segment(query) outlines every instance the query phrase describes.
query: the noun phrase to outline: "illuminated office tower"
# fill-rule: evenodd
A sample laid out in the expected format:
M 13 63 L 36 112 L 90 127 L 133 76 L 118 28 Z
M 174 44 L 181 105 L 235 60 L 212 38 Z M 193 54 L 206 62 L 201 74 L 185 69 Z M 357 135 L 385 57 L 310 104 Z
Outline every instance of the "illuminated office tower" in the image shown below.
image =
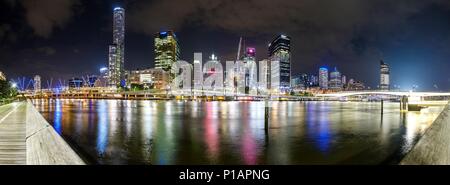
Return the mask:
M 274 72 L 278 74 L 278 79 L 277 85 L 271 84 L 272 90 L 281 93 L 285 93 L 290 91 L 291 70 L 290 53 L 290 37 L 285 35 L 279 35 L 270 43 L 268 48 L 269 54 L 269 58 L 270 62 L 277 61 L 275 64 L 270 64 L 277 67 L 275 69 L 271 69 L 272 73 Z
M 342 80 L 341 73 L 337 70 L 336 66 L 333 71 L 330 74 L 330 80 L 328 86 L 329 88 L 333 90 L 338 91 L 342 90 Z
M 390 77 L 389 79 L 390 73 L 390 69 L 388 64 L 384 63 L 384 62 L 382 59 L 380 62 L 380 89 L 383 90 L 389 90 L 390 88 Z
M 226 79 L 226 84 L 225 91 L 226 95 L 230 96 L 233 95 L 244 94 L 245 92 L 245 69 L 246 67 L 244 62 L 242 61 L 226 61 L 226 72 L 227 70 Z
M 193 80 L 194 88 L 194 95 L 196 96 L 200 96 L 202 95 L 203 85 L 203 74 L 202 67 L 203 69 L 202 58 L 202 53 L 194 53 L 193 71 L 194 75 L 194 82 Z
M 108 55 L 109 67 L 108 65 L 109 72 L 108 76 L 109 86 L 114 87 L 120 86 L 124 86 L 123 82 L 125 78 L 124 65 L 124 59 L 125 51 L 124 53 L 125 46 L 124 42 L 125 32 L 125 10 L 120 7 L 115 7 L 113 15 L 113 43 L 109 47 L 109 57 Z
M 205 78 L 203 83 L 203 87 L 204 93 L 205 94 L 209 96 L 214 95 L 223 95 L 223 68 L 222 64 L 218 61 L 217 57 L 213 54 L 210 58 L 205 64 L 203 68 L 203 73 L 205 74 Z
M 259 82 L 258 84 L 259 94 L 263 95 L 267 94 L 268 90 L 269 79 L 270 75 L 269 66 L 269 61 L 265 59 L 259 62 Z
M 170 71 L 173 63 L 180 59 L 180 50 L 178 44 L 177 38 L 174 32 L 172 31 L 162 31 L 164 32 L 159 32 L 155 34 L 154 42 L 155 46 L 155 51 L 154 49 L 155 57 L 155 67 L 166 71 Z
M 324 67 L 321 67 L 319 70 L 319 87 L 322 89 L 328 89 L 328 69 Z
M 282 93 L 282 91 L 280 87 L 281 82 L 280 69 L 280 62 L 278 61 L 270 61 L 270 71 L 271 69 L 270 76 L 270 94 L 277 94 Z
M 342 88 L 345 89 L 347 85 L 347 80 L 346 76 L 341 74 L 342 76 L 341 80 L 342 79 L 341 81 L 342 83 Z
M 242 59 L 245 65 L 244 72 L 245 78 L 245 94 L 249 94 L 256 95 L 257 93 L 258 82 L 257 79 L 257 67 L 255 59 L 256 59 L 256 49 L 252 47 L 248 47 L 247 46 L 245 55 Z
M 34 78 L 34 89 L 35 93 L 36 93 L 41 91 L 41 77 L 38 75 L 37 74 Z

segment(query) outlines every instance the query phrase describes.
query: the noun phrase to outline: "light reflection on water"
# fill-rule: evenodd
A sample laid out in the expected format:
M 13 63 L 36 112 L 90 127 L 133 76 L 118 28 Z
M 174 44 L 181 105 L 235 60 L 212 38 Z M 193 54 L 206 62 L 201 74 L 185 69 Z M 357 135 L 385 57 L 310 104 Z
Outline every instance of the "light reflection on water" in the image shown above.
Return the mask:
M 57 132 L 61 134 L 89 159 L 98 164 L 271 164 L 379 164 L 394 156 L 400 156 L 409 150 L 439 114 L 443 107 L 433 107 L 417 112 L 400 113 L 398 103 L 385 103 L 384 114 L 380 112 L 380 103 L 350 102 L 271 102 L 270 125 L 268 132 L 264 131 L 264 102 L 217 102 L 151 101 L 99 100 L 63 100 L 34 100 L 35 106 L 54 127 Z

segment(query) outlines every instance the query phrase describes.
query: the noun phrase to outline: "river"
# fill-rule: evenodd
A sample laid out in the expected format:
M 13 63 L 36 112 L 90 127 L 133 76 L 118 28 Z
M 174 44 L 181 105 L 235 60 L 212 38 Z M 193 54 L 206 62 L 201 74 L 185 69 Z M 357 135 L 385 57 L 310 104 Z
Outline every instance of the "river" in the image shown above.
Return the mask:
M 279 101 L 270 102 L 269 129 L 264 128 L 265 102 L 246 102 L 228 101 L 224 102 L 164 101 L 114 100 L 42 99 L 33 101 L 34 105 L 56 130 L 62 136 L 91 164 L 153 164 L 157 165 L 174 164 L 243 164 L 247 165 L 260 164 L 391 164 L 397 162 L 416 142 L 442 111 L 443 107 L 431 107 L 418 112 L 399 112 L 399 103 L 384 103 L 383 115 L 381 112 L 381 104 L 376 102 L 340 102 L 322 101 L 300 102 Z

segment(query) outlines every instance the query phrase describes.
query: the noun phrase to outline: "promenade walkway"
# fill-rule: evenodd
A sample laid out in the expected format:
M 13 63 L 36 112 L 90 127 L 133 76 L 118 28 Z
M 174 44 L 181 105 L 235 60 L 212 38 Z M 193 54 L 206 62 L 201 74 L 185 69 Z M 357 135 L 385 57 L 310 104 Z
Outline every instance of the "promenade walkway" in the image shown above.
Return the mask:
M 40 114 L 29 101 L 22 101 L 0 106 L 0 165 L 80 165 L 85 164 L 84 162 L 53 128 Z
M 24 116 L 26 112 L 26 102 L 16 102 L 4 106 L 0 106 L 0 164 L 26 164 L 26 142 L 25 138 L 26 134 L 26 122 L 25 124 L 26 117 Z

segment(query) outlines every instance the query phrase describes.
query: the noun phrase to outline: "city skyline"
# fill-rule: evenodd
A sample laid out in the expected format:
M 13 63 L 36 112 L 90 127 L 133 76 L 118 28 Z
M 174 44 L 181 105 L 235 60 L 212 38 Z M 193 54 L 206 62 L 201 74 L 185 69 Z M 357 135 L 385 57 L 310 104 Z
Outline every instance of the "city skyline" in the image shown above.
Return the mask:
M 448 10 L 437 7 L 441 2 L 437 1 L 429 3 L 412 3 L 418 11 L 405 13 L 406 27 L 415 27 L 426 24 L 430 25 L 402 37 L 394 38 L 372 38 L 383 47 L 371 45 L 370 37 L 374 34 L 362 32 L 352 36 L 350 40 L 343 42 L 351 48 L 351 53 L 347 56 L 343 53 L 337 54 L 340 47 L 331 47 L 333 41 L 328 41 L 329 47 L 317 47 L 321 50 L 329 50 L 319 54 L 309 51 L 304 47 L 309 47 L 311 42 L 306 42 L 305 35 L 288 29 L 275 30 L 271 29 L 258 31 L 256 25 L 251 31 L 220 28 L 209 25 L 204 25 L 174 26 L 173 19 L 155 22 L 153 33 L 163 30 L 172 29 L 178 34 L 181 50 L 181 59 L 192 62 L 194 52 L 201 52 L 205 54 L 215 53 L 222 60 L 234 60 L 236 53 L 236 45 L 239 41 L 240 36 L 245 38 L 248 46 L 252 46 L 257 50 L 256 61 L 265 60 L 267 44 L 274 36 L 284 32 L 292 38 L 292 75 L 301 73 L 314 74 L 320 66 L 338 66 L 340 70 L 349 77 L 358 79 L 365 82 L 369 87 L 376 88 L 379 83 L 379 60 L 382 59 L 389 63 L 392 73 L 390 80 L 392 84 L 408 89 L 413 85 L 419 85 L 418 89 L 429 90 L 448 90 L 450 85 L 449 77 L 441 70 L 445 68 L 448 51 L 446 44 L 429 44 L 427 37 L 417 37 L 432 30 L 440 33 L 429 36 L 438 40 L 445 40 L 449 34 L 446 25 L 442 25 L 443 21 L 434 18 L 448 15 Z M 0 49 L 2 63 L 0 69 L 7 77 L 16 78 L 25 76 L 31 78 L 35 75 L 40 75 L 45 82 L 49 77 L 67 79 L 78 76 L 98 73 L 98 69 L 106 65 L 107 48 L 104 47 L 111 43 L 112 11 L 119 3 L 113 3 L 80 1 L 70 4 L 70 13 L 62 26 L 50 26 L 50 31 L 39 29 L 25 17 L 16 23 L 8 21 L 2 21 L 2 43 L 7 43 Z M 153 61 L 153 38 L 148 33 L 148 24 L 136 23 L 136 17 L 141 17 L 144 21 L 147 15 L 136 9 L 137 5 L 147 5 L 142 8 L 157 6 L 159 3 L 138 1 L 134 3 L 122 3 L 130 16 L 130 24 L 126 24 L 127 30 L 125 69 L 147 68 L 155 65 Z M 16 15 L 26 14 L 32 7 L 18 3 L 12 5 L 5 3 L 3 14 L 7 15 L 11 14 Z M 363 57 L 370 51 L 377 54 L 368 58 Z M 392 30 L 378 32 L 378 34 L 385 34 Z M 253 23 L 249 22 L 246 27 L 252 28 Z M 24 30 L 13 34 L 11 30 L 19 30 Z M 76 11 L 81 7 L 85 8 L 83 12 Z M 266 20 L 268 26 L 272 25 L 271 20 Z M 29 9 L 18 11 L 22 6 Z M 422 66 L 430 64 L 434 64 L 427 68 Z M 439 55 L 431 56 L 430 51 Z M 327 7 L 334 3 L 321 5 Z M 73 38 L 66 36 L 69 34 L 74 35 Z M 144 31 L 137 29 L 140 25 Z M 396 6 L 406 6 L 401 3 Z M 86 36 L 80 40 L 80 35 Z M 383 17 L 390 17 L 389 13 Z M 361 55 L 354 56 L 361 51 Z M 290 3 L 286 1 L 279 4 Z

